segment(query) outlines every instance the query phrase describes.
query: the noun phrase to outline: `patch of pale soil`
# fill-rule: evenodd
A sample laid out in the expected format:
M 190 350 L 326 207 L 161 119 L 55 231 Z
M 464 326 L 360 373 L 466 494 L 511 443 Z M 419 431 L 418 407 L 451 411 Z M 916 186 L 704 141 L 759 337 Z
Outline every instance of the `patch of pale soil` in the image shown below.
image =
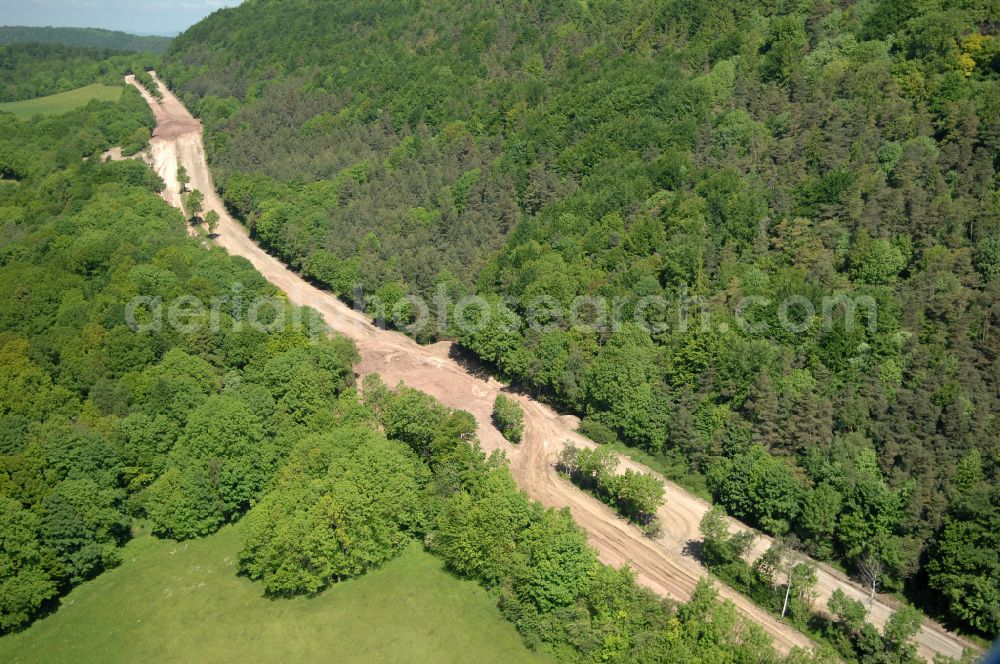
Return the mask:
M 377 328 L 361 313 L 353 310 L 336 297 L 309 284 L 254 243 L 243 226 L 230 216 L 215 191 L 202 144 L 201 125 L 161 83 L 164 99 L 159 102 L 140 89 L 156 115 L 157 129 L 151 142 L 151 163 L 167 184 L 163 197 L 180 208 L 180 189 L 176 179 L 176 166 L 183 163 L 191 178 L 190 187 L 205 193 L 205 211 L 214 210 L 221 216 L 216 241 L 231 254 L 244 257 L 293 302 L 318 309 L 331 328 L 355 340 L 361 355 L 358 374 L 378 373 L 389 386 L 400 382 L 428 393 L 449 407 L 465 409 L 476 417 L 484 450 L 501 449 L 510 457 L 513 478 L 530 497 L 552 507 L 569 508 L 603 562 L 618 566 L 627 564 L 636 572 L 639 582 L 665 596 L 686 600 L 707 570 L 685 551 L 687 543 L 699 540 L 699 522 L 710 506 L 671 482 L 665 482 L 667 502 L 658 514 L 663 524 L 663 536 L 651 541 L 636 527 L 616 516 L 609 508 L 572 486 L 558 475 L 553 464 L 565 440 L 581 446 L 595 445 L 574 432 L 576 421 L 522 395 L 513 395 L 524 407 L 526 426 L 525 440 L 517 447 L 506 442 L 491 423 L 492 403 L 505 386 L 494 379 L 474 373 L 452 357 L 450 344 L 445 342 L 423 347 L 402 334 Z M 777 649 L 786 652 L 794 647 L 811 648 L 812 642 L 796 629 L 772 616 L 732 589 L 720 584 L 720 595 L 731 600 L 742 615 L 761 625 L 773 638 Z M 969 643 L 928 619 L 917 636 L 919 652 L 929 660 L 937 653 L 958 658 Z M 834 589 L 840 588 L 854 598 L 867 598 L 865 592 L 835 569 L 819 564 L 816 607 L 823 607 Z M 894 610 L 893 599 L 877 596 L 869 618 L 880 629 Z M 649 469 L 622 456 L 621 467 L 651 473 Z M 767 549 L 771 540 L 762 536 L 755 543 L 754 556 Z M 732 520 L 732 529 L 747 528 Z
M 117 146 L 111 148 L 100 155 L 100 162 L 113 161 L 119 161 L 124 159 L 122 147 Z

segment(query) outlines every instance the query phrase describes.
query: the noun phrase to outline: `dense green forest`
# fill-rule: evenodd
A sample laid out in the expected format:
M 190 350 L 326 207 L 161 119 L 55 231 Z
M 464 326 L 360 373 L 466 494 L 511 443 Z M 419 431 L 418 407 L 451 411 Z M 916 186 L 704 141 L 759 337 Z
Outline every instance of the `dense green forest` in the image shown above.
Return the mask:
M 57 606 L 60 594 L 118 564 L 135 519 L 144 519 L 157 535 L 181 540 L 205 535 L 241 518 L 239 568 L 273 598 L 314 592 L 378 566 L 418 538 L 455 573 L 483 584 L 530 645 L 550 651 L 563 661 L 780 661 L 760 627 L 740 621 L 732 604 L 720 603 L 707 580 L 686 604 L 665 601 L 637 585 L 631 572 L 602 565 L 567 511 L 546 510 L 517 489 L 502 456 L 485 457 L 476 440 L 476 420 L 468 413 L 443 408 L 427 395 L 404 387 L 392 390 L 369 376 L 360 399 L 352 367 L 358 355 L 349 339 L 329 335 L 315 312 L 290 306 L 249 264 L 186 235 L 184 218 L 157 195 L 164 183 L 143 162 L 84 160 L 111 142 L 125 143 L 149 127 L 150 115 L 124 96 L 119 104 L 95 104 L 61 116 L 27 121 L 1 117 L 5 173 L 18 179 L 0 186 L 0 633 L 16 630 Z M 787 661 L 809 661 L 796 652 Z
M 38 181 L 57 169 L 73 165 L 85 157 L 89 157 L 115 146 L 121 146 L 125 154 L 131 154 L 146 147 L 155 123 L 144 100 L 135 88 L 125 89 L 118 103 L 94 101 L 72 112 L 55 117 L 37 118 L 30 121 L 21 120 L 12 115 L 0 113 L 0 177 L 8 179 Z M 10 219 L 2 218 L 4 224 Z
M 587 430 L 687 465 L 730 513 L 773 534 L 795 536 L 814 557 L 841 560 L 852 572 L 875 565 L 886 589 L 901 589 L 947 623 L 990 636 L 1000 631 L 1000 307 L 1000 192 L 1000 45 L 996 6 L 987 1 L 746 2 L 646 0 L 465 3 L 452 0 L 355 3 L 253 0 L 210 17 L 175 39 L 166 57 L 166 80 L 205 121 L 208 152 L 226 203 L 273 253 L 350 300 L 372 293 L 391 304 L 406 294 L 484 294 L 523 319 L 540 297 L 564 310 L 580 295 L 620 298 L 629 321 L 639 297 L 657 296 L 671 303 L 652 314 L 654 325 L 575 329 L 566 324 L 415 332 L 420 340 L 454 336 L 505 376 L 562 408 L 584 415 Z M 865 298 L 877 307 L 877 323 L 843 316 L 779 326 L 789 295 L 821 312 L 825 297 Z M 700 298 L 714 315 L 711 326 L 676 325 L 683 298 Z M 731 306 L 747 296 L 766 299 L 741 326 Z
M 518 490 L 500 457 L 486 459 L 475 440 L 475 420 L 468 413 L 447 410 L 416 390 L 391 391 L 375 379 L 366 384 L 364 403 L 353 389 L 354 347 L 343 337 L 327 338 L 317 317 L 300 310 L 301 326 L 266 332 L 240 325 L 254 296 L 274 296 L 273 290 L 248 263 L 186 237 L 182 216 L 155 195 L 163 183 L 140 162 L 79 162 L 26 175 L 18 184 L 0 188 L 4 224 L 0 255 L 0 353 L 2 357 L 0 417 L 0 632 L 16 629 L 53 604 L 60 593 L 118 563 L 134 517 L 146 517 L 160 535 L 182 539 L 207 534 L 244 514 L 239 568 L 273 597 L 313 592 L 382 564 L 418 536 L 456 572 L 494 590 L 503 611 L 533 646 L 548 649 L 566 661 L 696 661 L 716 657 L 749 662 L 779 661 L 759 627 L 741 623 L 731 605 L 719 603 L 707 581 L 688 604 L 666 603 L 636 585 L 631 573 L 602 566 L 567 512 L 546 511 Z M 193 298 L 221 302 L 214 325 L 209 312 L 184 317 L 185 326 L 150 326 L 151 308 L 130 321 L 129 304 L 135 297 L 158 298 L 167 311 Z M 19 125 L 17 135 L 40 151 L 62 139 L 48 122 Z M 58 122 L 77 127 L 93 118 L 71 114 Z
M 0 26 L 0 44 L 30 43 L 41 44 L 59 44 L 67 46 L 160 54 L 166 51 L 171 41 L 171 37 L 134 35 L 124 32 L 93 28 L 8 26 Z
M 205 324 L 137 331 L 130 326 L 129 303 L 137 296 L 160 298 L 169 307 L 180 298 L 230 295 L 234 283 L 247 298 L 274 291 L 247 262 L 230 259 L 222 250 L 208 252 L 186 236 L 181 216 L 156 195 L 164 183 L 139 160 L 105 164 L 80 159 L 112 143 L 123 144 L 140 129 L 148 137 L 149 109 L 123 100 L 122 105 L 96 105 L 56 118 L 27 122 L 4 118 L 4 154 L 35 155 L 30 168 L 14 171 L 20 182 L 0 186 L 3 227 L 0 248 L 0 353 L 3 357 L 0 395 L 0 492 L 3 540 L 0 544 L 0 630 L 7 631 L 29 621 L 63 591 L 117 563 L 119 546 L 129 537 L 131 516 L 148 515 L 161 532 L 187 535 L 209 531 L 238 515 L 261 490 L 275 456 L 277 422 L 309 408 L 304 402 L 292 407 L 250 384 L 240 385 L 240 367 L 267 364 L 273 370 L 287 360 L 290 374 L 321 384 L 323 397 L 339 388 L 332 374 L 349 379 L 352 349 L 341 341 L 309 343 L 321 326 L 307 315 L 300 330 L 270 336 L 229 325 L 214 329 Z M 239 305 L 227 303 L 225 317 L 240 314 Z M 251 426 L 266 417 L 269 426 Z M 283 389 L 294 395 L 295 381 Z M 89 136 L 102 137 L 96 148 Z
M 0 45 L 0 102 L 17 101 L 50 95 L 97 83 L 112 85 L 122 85 L 123 72 L 133 69 L 137 71 L 154 62 L 149 56 L 120 54 L 108 49 L 81 48 L 43 44 Z
M 333 582 L 356 575 L 394 556 L 413 535 L 421 536 L 429 550 L 442 557 L 453 572 L 479 582 L 497 596 L 501 611 L 518 629 L 530 646 L 552 652 L 560 661 L 621 662 L 703 661 L 719 657 L 727 661 L 780 662 L 760 627 L 740 621 L 731 604 L 719 604 L 709 581 L 702 582 L 688 604 L 675 604 L 637 586 L 632 571 L 603 566 L 568 512 L 545 509 L 518 490 L 502 456 L 485 457 L 475 439 L 476 421 L 469 413 L 443 408 L 429 396 L 409 388 L 389 389 L 373 374 L 365 380 L 363 402 L 342 400 L 337 423 L 296 440 L 269 494 L 248 512 L 241 523 L 243 542 L 239 568 L 251 578 L 259 579 L 271 596 L 315 594 Z M 798 652 L 792 658 L 812 659 Z

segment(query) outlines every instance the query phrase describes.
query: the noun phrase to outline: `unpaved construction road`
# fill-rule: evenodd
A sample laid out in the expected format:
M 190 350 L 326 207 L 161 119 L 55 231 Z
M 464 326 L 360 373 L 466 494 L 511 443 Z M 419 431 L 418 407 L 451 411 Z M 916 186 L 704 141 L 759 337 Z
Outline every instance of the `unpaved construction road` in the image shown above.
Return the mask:
M 176 178 L 177 165 L 184 165 L 191 179 L 189 187 L 205 193 L 204 211 L 215 210 L 221 217 L 215 241 L 232 255 L 246 258 L 294 303 L 317 309 L 333 329 L 355 340 L 362 359 L 356 370 L 361 374 L 378 373 L 389 386 L 402 382 L 434 396 L 446 406 L 470 411 L 477 420 L 484 450 L 503 449 L 511 460 L 511 471 L 519 486 L 532 498 L 552 507 L 568 507 L 605 563 L 617 566 L 628 564 L 636 573 L 640 583 L 663 595 L 686 601 L 698 580 L 707 574 L 703 566 L 686 552 L 688 543 L 700 540 L 699 522 L 710 505 L 666 481 L 666 504 L 659 512 L 664 534 L 656 540 L 647 539 L 638 528 L 617 517 L 611 510 L 562 479 L 554 469 L 554 459 L 566 440 L 581 446 L 595 445 L 574 432 L 576 420 L 520 395 L 515 395 L 525 410 L 526 434 L 518 447 L 506 442 L 491 423 L 492 402 L 505 386 L 453 359 L 451 344 L 445 342 L 423 347 L 402 334 L 380 329 L 330 293 L 312 286 L 250 240 L 245 228 L 230 216 L 215 191 L 203 148 L 201 123 L 189 114 L 180 101 L 161 84 L 164 99 L 156 101 L 137 85 L 154 112 L 158 124 L 151 143 L 151 163 L 167 185 L 163 197 L 174 206 L 181 207 L 180 188 Z M 760 625 L 773 637 L 776 647 L 784 653 L 794 647 L 811 648 L 812 642 L 799 631 L 777 619 L 728 587 L 719 584 L 721 596 L 731 600 L 742 614 Z M 957 658 L 969 643 L 927 620 L 917 638 L 920 653 L 929 660 L 937 653 Z M 819 565 L 816 607 L 824 607 L 833 590 L 839 588 L 854 598 L 867 600 L 867 594 L 836 570 Z M 881 628 L 893 611 L 891 598 L 877 597 L 869 619 Z M 753 550 L 757 555 L 769 546 L 768 538 L 760 536 Z M 651 472 L 645 467 L 622 457 L 622 467 Z M 746 527 L 733 521 L 733 530 Z

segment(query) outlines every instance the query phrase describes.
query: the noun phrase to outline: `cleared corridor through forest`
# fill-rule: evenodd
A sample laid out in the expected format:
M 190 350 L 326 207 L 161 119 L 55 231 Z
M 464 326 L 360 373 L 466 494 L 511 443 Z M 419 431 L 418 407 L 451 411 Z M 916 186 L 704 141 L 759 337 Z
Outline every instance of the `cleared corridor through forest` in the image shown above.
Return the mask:
M 244 257 L 295 304 L 310 306 L 320 312 L 330 328 L 355 340 L 362 359 L 356 370 L 359 374 L 377 373 L 391 386 L 401 382 L 430 394 L 446 406 L 469 411 L 476 417 L 484 450 L 503 449 L 511 461 L 511 471 L 519 486 L 532 498 L 550 507 L 568 507 L 604 563 L 616 566 L 627 564 L 636 572 L 639 582 L 662 595 L 686 601 L 706 569 L 685 551 L 689 542 L 700 540 L 699 523 L 710 505 L 666 480 L 666 504 L 659 512 L 664 534 L 654 541 L 645 537 L 639 528 L 617 517 L 612 510 L 559 477 L 553 464 L 565 440 L 590 448 L 595 444 L 575 433 L 576 420 L 521 395 L 515 395 L 525 410 L 526 434 L 518 447 L 506 442 L 491 423 L 493 400 L 505 387 L 493 378 L 478 375 L 453 358 L 449 341 L 423 347 L 403 334 L 379 328 L 333 295 L 310 284 L 255 244 L 241 224 L 231 217 L 215 191 L 203 148 L 201 125 L 153 73 L 163 92 L 163 101 L 156 101 L 129 76 L 126 80 L 140 89 L 155 114 L 157 125 L 151 144 L 151 163 L 167 185 L 163 197 L 174 206 L 181 207 L 180 187 L 176 177 L 178 165 L 184 165 L 191 179 L 190 187 L 205 193 L 204 211 L 214 210 L 221 216 L 215 242 L 233 255 Z M 811 648 L 812 640 L 731 589 L 717 582 L 721 597 L 732 600 L 741 614 L 761 625 L 773 637 L 776 648 L 785 653 L 793 647 Z M 929 660 L 936 654 L 957 658 L 970 643 L 927 619 L 916 638 L 920 654 Z M 823 608 L 834 590 L 840 588 L 851 597 L 867 601 L 867 593 L 842 574 L 826 565 L 818 564 L 815 608 Z M 868 618 L 881 629 L 893 611 L 892 598 L 877 597 Z M 761 535 L 756 539 L 751 556 L 760 555 L 770 544 L 770 539 Z M 648 468 L 623 457 L 621 467 L 652 473 Z M 733 520 L 732 529 L 747 527 Z

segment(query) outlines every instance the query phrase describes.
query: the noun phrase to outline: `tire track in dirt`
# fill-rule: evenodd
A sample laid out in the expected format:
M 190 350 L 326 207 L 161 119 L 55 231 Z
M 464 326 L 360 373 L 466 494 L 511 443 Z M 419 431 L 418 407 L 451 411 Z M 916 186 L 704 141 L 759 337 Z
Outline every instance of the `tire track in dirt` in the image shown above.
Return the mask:
M 355 340 L 362 358 L 356 370 L 359 374 L 378 373 L 389 386 L 402 382 L 432 395 L 447 406 L 472 412 L 477 421 L 484 450 L 503 449 L 511 461 L 511 471 L 519 486 L 532 498 L 550 507 L 568 507 L 604 563 L 619 566 L 627 563 L 636 573 L 639 582 L 662 595 L 686 601 L 698 580 L 708 573 L 688 552 L 688 544 L 700 540 L 699 522 L 710 505 L 666 480 L 666 504 L 659 512 L 664 534 L 655 541 L 645 537 L 639 529 L 616 516 L 608 507 L 575 488 L 556 473 L 554 462 L 565 441 L 592 448 L 595 444 L 574 432 L 576 420 L 522 395 L 514 395 L 525 409 L 526 436 L 519 446 L 510 445 L 491 424 L 493 399 L 506 388 L 492 377 L 480 376 L 453 358 L 449 341 L 423 347 L 400 333 L 377 328 L 361 313 L 350 308 L 332 294 L 312 286 L 258 246 L 240 223 L 230 216 L 215 190 L 202 143 L 202 126 L 152 72 L 163 93 L 163 100 L 155 100 L 129 76 L 126 80 L 138 88 L 152 108 L 158 125 L 151 140 L 150 163 L 167 185 L 162 197 L 176 207 L 181 207 L 180 188 L 176 179 L 177 165 L 184 165 L 191 179 L 190 187 L 205 193 L 204 211 L 215 210 L 221 218 L 215 242 L 233 255 L 245 258 L 294 303 L 317 309 L 331 328 Z M 727 586 L 717 582 L 721 596 L 732 601 L 742 615 L 762 626 L 781 652 L 814 646 L 811 640 L 791 626 L 779 620 Z M 919 653 L 930 661 L 936 653 L 958 658 L 969 643 L 927 619 L 917 637 Z M 819 564 L 816 607 L 822 607 L 837 587 L 856 599 L 867 599 L 866 593 L 838 571 Z M 868 618 L 881 629 L 893 611 L 893 598 L 878 596 Z M 758 555 L 770 545 L 770 538 L 758 536 L 751 555 Z M 652 473 L 647 467 L 621 456 L 621 467 Z M 732 530 L 748 528 L 731 519 Z

